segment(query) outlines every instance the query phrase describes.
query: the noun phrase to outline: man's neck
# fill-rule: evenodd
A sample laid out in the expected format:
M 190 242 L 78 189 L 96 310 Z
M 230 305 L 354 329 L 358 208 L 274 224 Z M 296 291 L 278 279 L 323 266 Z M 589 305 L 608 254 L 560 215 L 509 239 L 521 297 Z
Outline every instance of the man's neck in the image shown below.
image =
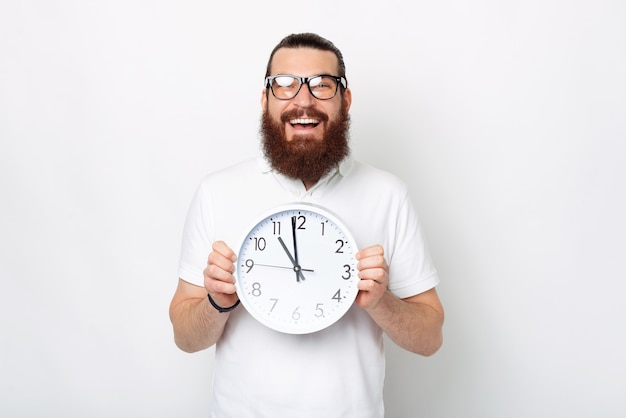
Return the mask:
M 312 181 L 304 181 L 303 179 L 303 183 L 305 187 L 305 188 L 307 191 L 311 188 L 316 184 L 318 180 Z

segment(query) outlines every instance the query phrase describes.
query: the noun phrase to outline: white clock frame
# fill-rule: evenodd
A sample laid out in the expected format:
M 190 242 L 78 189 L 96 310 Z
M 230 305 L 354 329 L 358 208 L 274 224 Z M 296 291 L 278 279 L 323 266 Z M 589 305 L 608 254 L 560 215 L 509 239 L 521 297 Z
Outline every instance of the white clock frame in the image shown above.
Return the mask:
M 251 315 L 264 325 L 280 332 L 292 334 L 305 334 L 319 331 L 330 326 L 340 319 L 350 308 L 358 293 L 357 284 L 359 280 L 356 265 L 355 255 L 358 250 L 356 242 L 344 223 L 334 214 L 321 206 L 299 202 L 280 206 L 260 217 L 248 231 L 239 249 L 236 273 L 236 289 L 242 304 Z

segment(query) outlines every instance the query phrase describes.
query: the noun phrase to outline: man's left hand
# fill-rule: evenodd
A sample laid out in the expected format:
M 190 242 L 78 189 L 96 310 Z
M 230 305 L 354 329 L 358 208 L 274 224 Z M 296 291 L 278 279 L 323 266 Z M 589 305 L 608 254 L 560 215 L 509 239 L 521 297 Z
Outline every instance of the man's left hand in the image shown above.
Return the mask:
M 356 302 L 361 308 L 368 309 L 374 308 L 381 299 L 387 289 L 389 281 L 389 267 L 384 256 L 384 248 L 378 244 L 361 250 L 355 256 L 358 262 L 357 267 L 360 280 L 358 284 L 359 294 L 357 295 Z

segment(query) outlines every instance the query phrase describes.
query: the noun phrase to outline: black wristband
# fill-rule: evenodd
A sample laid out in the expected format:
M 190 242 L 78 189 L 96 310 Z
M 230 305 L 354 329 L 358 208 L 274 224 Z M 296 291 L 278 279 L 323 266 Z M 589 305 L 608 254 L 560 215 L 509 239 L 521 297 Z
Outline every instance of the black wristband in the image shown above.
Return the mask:
M 215 309 L 221 313 L 224 313 L 229 312 L 233 310 L 240 304 L 240 300 L 238 300 L 235 304 L 230 307 L 226 308 L 221 307 L 218 305 L 216 303 L 208 293 L 207 295 L 208 299 L 210 303 Z

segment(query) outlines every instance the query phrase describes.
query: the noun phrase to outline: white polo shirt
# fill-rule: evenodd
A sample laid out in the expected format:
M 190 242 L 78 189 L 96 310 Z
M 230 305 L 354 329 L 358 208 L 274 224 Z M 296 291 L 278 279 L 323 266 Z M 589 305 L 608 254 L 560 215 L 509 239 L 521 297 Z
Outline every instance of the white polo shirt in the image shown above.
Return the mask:
M 391 174 L 347 158 L 339 166 L 307 191 L 301 181 L 289 178 L 274 171 L 264 157 L 244 162 L 209 175 L 202 180 L 195 194 L 185 223 L 179 267 L 181 279 L 203 287 L 203 273 L 213 241 L 224 240 L 236 253 L 247 231 L 260 215 L 280 205 L 295 202 L 308 202 L 323 206 L 338 215 L 351 232 L 360 249 L 376 244 L 382 245 L 390 268 L 389 290 L 400 298 L 410 297 L 435 287 L 439 279 L 424 242 L 419 222 L 403 182 Z M 365 311 L 354 305 L 346 315 L 333 325 L 316 333 L 304 335 L 292 335 L 276 332 L 260 324 L 241 305 L 231 313 L 222 337 L 217 344 L 210 417 L 272 417 L 296 417 L 327 418 L 338 417 L 379 418 L 384 416 L 383 387 L 385 368 L 382 331 Z

